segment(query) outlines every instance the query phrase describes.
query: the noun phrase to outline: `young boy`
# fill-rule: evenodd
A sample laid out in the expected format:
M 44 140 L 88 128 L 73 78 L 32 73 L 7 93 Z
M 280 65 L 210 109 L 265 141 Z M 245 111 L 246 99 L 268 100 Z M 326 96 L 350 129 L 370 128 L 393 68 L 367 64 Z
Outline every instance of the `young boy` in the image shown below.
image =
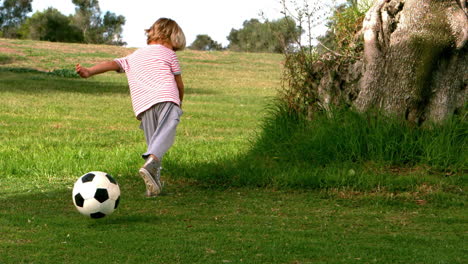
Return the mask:
M 160 18 L 153 24 L 151 28 L 146 30 L 148 46 L 137 50 L 129 56 L 97 64 L 89 68 L 84 67 L 79 64 L 76 65 L 76 71 L 81 77 L 86 78 L 109 71 L 125 72 L 128 80 L 133 108 L 137 119 L 142 121 L 140 126 L 144 131 L 148 150 L 141 156 L 146 160 L 139 172 L 146 185 L 146 193 L 148 197 L 156 196 L 161 192 L 162 188 L 160 177 L 161 162 L 164 155 L 174 142 L 177 127 L 182 113 L 181 106 L 184 95 L 184 89 L 179 62 L 175 52 L 184 49 L 186 44 L 185 36 L 182 30 L 175 21 L 165 18 Z

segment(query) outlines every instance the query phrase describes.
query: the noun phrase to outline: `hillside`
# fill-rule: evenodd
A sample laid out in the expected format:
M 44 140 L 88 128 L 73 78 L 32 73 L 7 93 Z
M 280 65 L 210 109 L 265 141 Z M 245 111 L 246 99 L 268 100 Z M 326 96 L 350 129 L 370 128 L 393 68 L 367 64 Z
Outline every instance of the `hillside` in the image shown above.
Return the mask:
M 194 88 L 212 86 L 225 86 L 234 83 L 239 84 L 243 87 L 250 87 L 255 86 L 265 90 L 265 95 L 273 95 L 279 84 L 279 78 L 282 56 L 278 54 L 224 52 L 205 52 L 187 50 L 177 53 L 183 68 L 185 78 L 190 85 L 193 80 Z M 59 69 L 73 69 L 76 63 L 81 63 L 85 65 L 90 65 L 105 60 L 122 57 L 132 53 L 135 49 L 114 46 L 49 42 L 41 41 L 0 39 L 0 68 L 27 68 L 45 71 L 51 71 Z
M 67 135 L 78 126 L 93 128 L 92 126 L 121 131 L 113 135 L 120 138 L 142 136 L 132 112 L 125 74 L 108 73 L 88 79 L 67 78 L 46 74 L 55 71 L 62 71 L 73 74 L 75 64 L 91 65 L 98 62 L 124 56 L 131 53 L 133 49 L 112 46 L 58 43 L 23 40 L 0 39 L 0 89 L 3 93 L 2 98 L 2 120 L 11 120 L 14 124 L 19 112 L 26 112 L 31 108 L 36 109 L 36 113 L 21 115 L 23 119 L 41 123 L 46 128 L 45 133 L 53 127 L 66 128 L 61 135 Z M 205 161 L 223 160 L 246 152 L 250 147 L 250 141 L 260 129 L 260 123 L 265 113 L 265 107 L 275 95 L 280 82 L 282 56 L 277 54 L 242 53 L 230 52 L 202 52 L 187 50 L 178 53 L 181 64 L 186 91 L 183 120 L 178 131 L 179 135 L 173 152 L 168 153 L 167 163 L 170 169 L 172 153 L 177 153 L 178 160 L 174 167 L 185 168 L 184 164 L 195 164 L 193 156 L 201 157 Z M 106 113 L 114 116 L 110 120 L 90 122 L 88 118 L 80 121 L 73 116 L 87 116 L 95 113 L 83 111 L 84 108 L 92 109 L 99 104 L 107 106 L 101 110 L 101 117 L 106 119 Z M 104 151 L 116 152 L 115 144 L 109 143 L 108 149 L 98 149 L 95 156 Z M 65 163 L 63 169 L 73 176 L 81 172 L 68 169 Z M 91 158 L 83 162 L 82 167 L 91 166 L 95 161 Z M 15 134 L 15 127 L 11 126 L 3 135 Z M 185 169 L 175 173 L 178 175 L 191 174 Z M 11 170 L 11 176 L 15 174 L 14 165 L 6 164 Z M 60 171 L 51 172 L 49 167 L 43 169 L 49 173 L 60 175 Z M 76 146 L 69 144 L 71 154 L 76 151 Z M 138 149 L 143 148 L 143 143 L 138 139 Z M 52 153 L 56 146 L 46 146 Z M 86 153 L 91 153 L 90 149 L 79 149 Z M 140 155 L 136 154 L 131 160 L 138 160 Z M 62 109 L 57 112 L 49 110 L 55 108 Z M 42 160 L 42 151 L 36 153 Z M 21 91 L 21 100 L 18 102 L 18 95 Z M 123 150 L 130 147 L 122 145 Z M 44 109 L 43 105 L 48 105 L 48 109 Z M 43 144 L 35 140 L 35 144 Z M 35 134 L 32 126 L 31 133 Z

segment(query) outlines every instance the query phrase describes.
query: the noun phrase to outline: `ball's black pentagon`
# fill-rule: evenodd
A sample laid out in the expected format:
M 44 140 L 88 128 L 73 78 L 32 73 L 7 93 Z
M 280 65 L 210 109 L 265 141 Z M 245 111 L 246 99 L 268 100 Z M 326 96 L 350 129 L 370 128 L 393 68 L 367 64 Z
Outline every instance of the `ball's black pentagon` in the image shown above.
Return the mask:
M 118 206 L 120 201 L 120 195 L 117 200 L 116 199 L 114 208 L 115 210 Z
M 108 194 L 107 189 L 98 188 L 95 193 L 94 198 L 101 203 L 102 203 L 109 199 L 109 195 Z
M 107 174 L 106 175 L 106 176 L 111 183 L 117 184 L 117 183 L 113 177 L 111 175 Z
M 83 183 L 90 182 L 94 179 L 95 175 L 96 174 L 91 173 L 87 173 L 89 174 L 84 175 L 81 179 Z
M 74 198 L 75 198 L 75 205 L 79 207 L 83 207 L 84 203 L 84 200 L 81 194 L 79 193 L 77 194 L 76 194 Z
M 90 217 L 94 219 L 102 218 L 106 216 L 104 213 L 98 212 L 96 213 L 94 213 L 90 214 Z

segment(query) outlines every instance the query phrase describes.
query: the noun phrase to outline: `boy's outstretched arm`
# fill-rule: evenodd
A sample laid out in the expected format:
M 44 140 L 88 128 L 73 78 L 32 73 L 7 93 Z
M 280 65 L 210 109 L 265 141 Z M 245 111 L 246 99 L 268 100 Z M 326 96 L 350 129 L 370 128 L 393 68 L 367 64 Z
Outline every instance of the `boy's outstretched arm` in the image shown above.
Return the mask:
M 75 68 L 77 73 L 83 78 L 88 78 L 94 75 L 103 73 L 109 71 L 118 71 L 120 70 L 120 66 L 114 61 L 106 61 L 97 64 L 89 68 L 84 67 L 79 64 L 77 64 Z

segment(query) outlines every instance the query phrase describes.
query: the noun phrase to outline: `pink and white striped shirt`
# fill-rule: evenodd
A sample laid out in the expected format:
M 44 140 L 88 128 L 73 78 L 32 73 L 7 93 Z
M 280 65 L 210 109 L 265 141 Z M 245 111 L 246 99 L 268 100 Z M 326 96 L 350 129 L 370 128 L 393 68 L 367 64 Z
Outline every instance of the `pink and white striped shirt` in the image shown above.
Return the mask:
M 115 59 L 121 68 L 121 72 L 125 72 L 128 80 L 133 108 L 137 119 L 140 119 L 140 114 L 147 110 L 157 103 L 166 102 L 173 102 L 180 105 L 180 100 L 178 88 L 175 79 L 174 75 L 181 75 L 181 70 L 178 59 L 174 51 L 162 45 L 154 44 L 137 50 L 127 57 Z

